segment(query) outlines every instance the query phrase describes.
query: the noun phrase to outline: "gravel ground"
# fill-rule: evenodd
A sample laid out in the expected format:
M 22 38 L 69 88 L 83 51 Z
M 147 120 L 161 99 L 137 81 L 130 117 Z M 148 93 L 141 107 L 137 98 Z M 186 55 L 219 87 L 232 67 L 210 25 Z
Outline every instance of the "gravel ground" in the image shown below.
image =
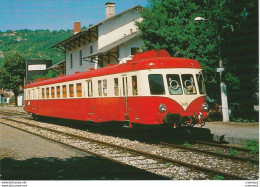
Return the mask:
M 155 153 L 164 156 L 183 161 L 189 163 L 193 162 L 193 164 L 210 168 L 220 169 L 221 171 L 235 174 L 235 173 L 239 175 L 247 178 L 254 179 L 257 177 L 258 169 L 252 165 L 247 163 L 242 163 L 216 158 L 202 154 L 199 154 L 186 151 L 184 152 L 179 151 L 176 149 L 161 148 L 160 146 L 150 145 L 144 144 L 137 141 L 130 141 L 130 140 L 113 137 L 108 136 L 104 136 L 97 134 L 87 132 L 78 130 L 45 123 L 39 122 L 35 122 L 33 123 L 43 126 L 48 126 L 54 129 L 59 129 L 63 132 L 67 132 L 72 133 L 79 135 L 101 140 L 101 141 L 108 142 L 122 146 L 138 149 L 142 151 L 149 151 L 155 154 Z M 37 133 L 41 133 L 38 129 L 31 129 Z M 32 122 L 31 120 L 19 119 L 19 121 L 27 121 Z M 60 138 L 64 138 L 64 134 L 63 136 L 62 133 Z M 169 172 L 166 170 L 164 176 Z M 185 175 L 187 178 L 187 171 Z M 180 176 L 176 178 L 181 179 Z M 79 144 L 83 144 L 80 141 Z
M 165 180 L 165 178 L 142 170 L 127 166 L 123 166 L 88 154 L 84 152 L 74 149 L 68 147 L 45 139 L 19 130 L 17 129 L 0 124 L 0 179 L 3 180 L 161 180 Z
M 54 143 L 48 140 L 41 138 L 37 136 L 29 135 L 28 133 L 0 124 L 0 146 L 1 150 L 4 150 L 8 152 L 12 153 L 11 156 L 18 160 L 24 160 L 32 158 L 38 158 L 53 157 L 61 159 L 63 159 L 75 157 L 81 157 L 90 156 L 89 154 L 77 150 L 73 150 L 61 144 Z M 2 157 L 2 152 L 1 155 Z

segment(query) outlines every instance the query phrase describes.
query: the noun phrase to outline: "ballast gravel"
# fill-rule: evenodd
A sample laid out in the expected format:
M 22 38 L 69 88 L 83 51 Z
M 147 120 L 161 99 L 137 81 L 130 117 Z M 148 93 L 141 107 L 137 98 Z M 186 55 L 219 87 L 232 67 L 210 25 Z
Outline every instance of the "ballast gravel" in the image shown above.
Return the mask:
M 228 173 L 242 177 L 250 179 L 258 179 L 258 166 L 249 163 L 236 161 L 229 159 L 223 159 L 205 154 L 201 153 L 199 154 L 194 152 L 188 151 L 183 152 L 181 149 L 173 149 L 168 147 L 164 147 L 160 145 L 154 145 L 142 143 L 121 138 L 108 136 L 84 131 L 56 125 L 45 123 L 33 121 L 27 119 L 19 118 L 18 120 L 22 122 L 28 123 L 32 123 L 39 126 L 43 127 L 47 127 L 51 129 L 58 130 L 64 133 L 70 133 L 97 140 L 137 150 L 148 152 L 173 159 L 192 164 L 205 167 L 210 168 Z M 202 173 L 196 172 L 191 172 L 188 168 L 170 165 L 166 168 L 158 169 L 147 169 L 145 170 L 166 176 L 175 179 L 205 179 L 208 177 Z M 113 158 L 126 163 L 134 166 L 140 168 L 144 165 L 153 164 L 157 162 L 151 159 L 151 163 L 147 164 L 143 164 L 146 163 L 137 159 L 134 163 L 126 157 L 119 158 Z M 48 136 L 59 140 L 60 141 L 65 142 L 69 140 L 68 136 L 61 135 L 58 137 L 52 133 L 46 132 L 42 132 L 34 128 L 30 128 L 30 130 L 35 129 L 36 133 L 48 134 Z M 93 149 L 92 145 L 87 145 L 84 141 L 80 142 L 80 141 L 75 143 L 75 146 L 84 147 L 84 148 Z M 100 148 L 95 147 L 94 150 L 96 152 L 100 152 L 105 155 L 105 147 L 100 146 L 96 145 Z

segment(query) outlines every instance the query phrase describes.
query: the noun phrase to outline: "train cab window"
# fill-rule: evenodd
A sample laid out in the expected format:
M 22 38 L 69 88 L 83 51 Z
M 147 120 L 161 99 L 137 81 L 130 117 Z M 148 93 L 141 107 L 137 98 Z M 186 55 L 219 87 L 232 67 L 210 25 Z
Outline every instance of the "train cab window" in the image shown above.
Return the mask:
M 90 80 L 87 81 L 88 92 L 88 96 L 91 97 L 93 96 L 93 94 L 92 81 Z
M 81 83 L 77 83 L 76 85 L 76 89 L 77 97 L 82 97 L 82 88 Z
M 137 84 L 137 76 L 132 76 L 132 91 L 133 95 L 138 95 Z
M 74 86 L 75 85 L 71 84 L 69 86 L 69 95 L 70 97 L 74 97 Z
M 161 74 L 152 74 L 148 75 L 148 77 L 149 82 L 150 90 L 151 95 L 163 95 L 165 94 L 165 90 L 163 80 L 163 78 Z
M 54 98 L 55 94 L 54 87 L 51 87 L 51 98 Z
M 204 81 L 203 76 L 200 72 L 200 74 L 196 74 L 197 82 L 198 82 L 198 86 L 200 94 L 206 94 L 206 91 Z
M 182 74 L 181 76 L 184 89 L 184 93 L 187 95 L 195 94 L 197 93 L 196 91 L 195 82 L 192 74 Z
M 46 98 L 49 98 L 49 88 L 46 88 Z
M 98 95 L 101 96 L 102 96 L 102 84 L 100 79 L 98 82 Z
M 107 79 L 103 80 L 103 92 L 104 96 L 107 96 L 107 80 L 105 80 Z
M 166 75 L 167 81 L 169 92 L 170 95 L 182 95 L 182 88 L 180 78 L 178 74 L 168 74 Z
M 119 95 L 119 91 L 118 78 L 114 78 L 114 90 L 115 96 L 118 96 Z
M 42 99 L 46 98 L 45 97 L 45 92 L 44 88 L 40 89 L 42 90 Z
M 60 98 L 60 86 L 56 86 L 56 90 L 57 98 Z
M 67 87 L 68 86 L 64 85 L 62 87 L 63 94 L 63 98 L 67 98 Z

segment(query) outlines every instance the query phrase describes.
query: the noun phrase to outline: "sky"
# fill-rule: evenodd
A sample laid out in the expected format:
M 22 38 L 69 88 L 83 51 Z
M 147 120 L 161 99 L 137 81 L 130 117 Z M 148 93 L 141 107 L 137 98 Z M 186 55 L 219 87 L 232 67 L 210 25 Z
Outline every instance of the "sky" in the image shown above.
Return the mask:
M 81 26 L 87 26 L 87 27 L 91 24 L 95 24 L 105 19 L 105 2 L 115 2 L 116 15 L 117 14 L 135 6 L 138 5 L 145 7 L 148 5 L 148 0 L 0 0 L 0 31 L 13 30 L 27 29 L 34 30 L 38 29 L 61 30 L 73 29 L 75 21 L 79 20 L 81 22 Z

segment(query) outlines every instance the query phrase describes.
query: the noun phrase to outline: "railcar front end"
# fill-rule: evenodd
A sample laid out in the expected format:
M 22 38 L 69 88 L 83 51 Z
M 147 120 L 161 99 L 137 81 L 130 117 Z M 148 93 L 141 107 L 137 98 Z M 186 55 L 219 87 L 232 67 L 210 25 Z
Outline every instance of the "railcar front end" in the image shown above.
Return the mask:
M 193 126 L 197 124 L 204 126 L 208 111 L 208 105 L 206 102 L 206 92 L 202 74 L 202 69 L 182 68 L 171 68 L 167 69 L 153 69 L 142 72 L 142 84 L 139 89 L 140 97 L 129 98 L 129 108 L 132 112 L 130 121 L 134 123 L 140 123 L 154 125 L 169 124 L 175 126 Z M 145 81 L 148 84 L 144 84 Z

